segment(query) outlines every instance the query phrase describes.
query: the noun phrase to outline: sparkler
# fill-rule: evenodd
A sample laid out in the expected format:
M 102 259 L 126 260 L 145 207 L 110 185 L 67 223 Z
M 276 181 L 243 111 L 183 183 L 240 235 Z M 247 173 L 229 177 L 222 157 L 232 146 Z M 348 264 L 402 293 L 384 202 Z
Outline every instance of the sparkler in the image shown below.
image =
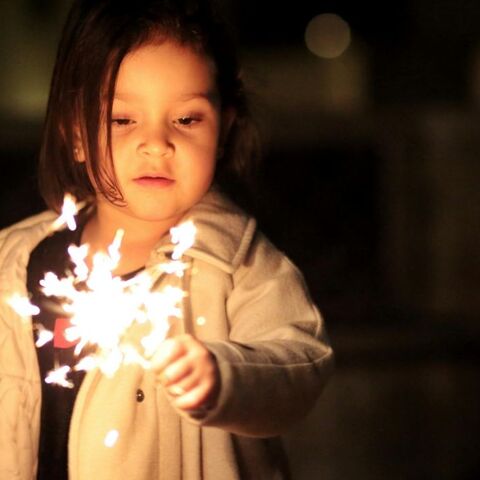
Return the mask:
M 37 315 L 40 313 L 40 309 L 36 306 L 32 304 L 29 299 L 22 296 L 18 294 L 15 294 L 6 301 L 22 318 L 27 318 L 31 316 Z
M 50 342 L 54 338 L 54 334 L 50 331 L 45 328 L 42 324 L 36 323 L 35 327 L 37 331 L 37 337 L 38 337 L 36 342 L 35 345 L 39 348 L 45 345 Z
M 75 216 L 78 212 L 78 207 L 75 198 L 70 194 L 65 194 L 64 201 L 61 215 L 57 219 L 52 225 L 53 230 L 59 230 L 62 226 L 66 224 L 70 231 L 74 231 L 76 228 Z
M 116 443 L 119 437 L 119 432 L 114 429 L 109 431 L 105 437 L 104 442 L 105 446 L 109 448 L 112 448 Z
M 72 272 L 61 278 L 51 272 L 46 273 L 40 284 L 44 295 L 61 299 L 61 307 L 70 320 L 70 327 L 65 329 L 65 340 L 76 344 L 74 352 L 78 357 L 89 346 L 95 352 L 84 356 L 73 366 L 63 365 L 49 373 L 45 381 L 69 388 L 74 385 L 66 378 L 72 367 L 76 370 L 90 370 L 98 367 L 106 376 L 113 376 L 122 364 L 139 364 L 146 368 L 150 367 L 149 359 L 167 335 L 172 321 L 181 317 L 181 302 L 186 293 L 170 284 L 159 291 L 151 291 L 161 273 L 173 274 L 181 277 L 188 266 L 181 259 L 185 251 L 193 245 L 196 229 L 192 222 L 187 222 L 171 229 L 172 241 L 175 245 L 170 261 L 145 270 L 129 280 L 124 280 L 112 274 L 120 262 L 120 248 L 124 231 L 118 230 L 106 253 L 99 252 L 93 256 L 91 269 L 86 262 L 89 248 L 87 244 L 69 247 L 68 252 L 75 267 Z M 56 230 L 66 224 L 71 229 L 77 228 L 74 217 L 78 209 L 72 196 L 66 196 L 62 213 L 51 227 Z M 38 314 L 40 310 L 26 299 L 16 295 L 10 299 L 10 304 L 22 317 Z M 53 339 L 53 333 L 36 323 L 38 334 L 37 347 L 41 347 Z
M 56 384 L 63 387 L 68 388 L 73 388 L 74 386 L 73 382 L 72 382 L 66 378 L 67 374 L 72 370 L 69 366 L 63 366 L 51 371 L 50 371 L 45 379 L 45 382 L 51 384 Z

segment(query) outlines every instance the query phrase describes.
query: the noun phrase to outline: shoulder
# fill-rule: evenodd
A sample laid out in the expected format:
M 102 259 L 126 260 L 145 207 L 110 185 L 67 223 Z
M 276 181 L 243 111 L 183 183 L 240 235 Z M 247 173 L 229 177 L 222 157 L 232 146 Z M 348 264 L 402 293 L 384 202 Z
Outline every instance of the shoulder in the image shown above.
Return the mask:
M 276 247 L 261 231 L 257 230 L 242 261 L 234 272 L 235 282 L 249 282 L 260 283 L 276 279 L 282 279 L 282 281 L 299 283 L 303 285 L 304 281 L 303 275 L 299 269 L 292 261 L 287 254 Z
M 56 218 L 56 214 L 52 211 L 45 211 L 40 213 L 24 219 L 1 230 L 0 231 L 0 242 L 4 241 L 11 233 L 30 230 L 40 226 L 46 223 L 46 222 L 51 223 Z
M 194 247 L 191 252 L 192 256 L 203 255 L 202 259 L 214 259 L 218 263 L 223 262 L 223 270 L 235 277 L 235 281 L 241 280 L 246 274 L 259 280 L 277 277 L 292 277 L 303 282 L 302 274 L 285 253 L 278 249 L 264 233 L 258 229 L 256 219 L 245 212 L 227 197 L 217 192 L 210 192 L 205 198 L 192 212 L 192 218 L 197 227 L 197 237 Z
M 0 231 L 0 261 L 4 261 L 6 255 L 10 252 L 18 248 L 29 251 L 42 239 L 51 231 L 51 225 L 56 217 L 55 213 L 50 211 L 46 211 L 39 214 L 27 218 Z

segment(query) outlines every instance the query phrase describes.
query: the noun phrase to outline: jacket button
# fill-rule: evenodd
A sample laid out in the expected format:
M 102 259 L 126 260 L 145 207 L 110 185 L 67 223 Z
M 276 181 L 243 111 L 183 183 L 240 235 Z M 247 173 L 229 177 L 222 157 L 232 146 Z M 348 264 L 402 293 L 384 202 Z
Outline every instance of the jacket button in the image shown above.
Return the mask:
M 145 395 L 142 389 L 137 389 L 136 394 L 136 401 L 140 403 L 141 401 L 142 403 L 145 397 Z

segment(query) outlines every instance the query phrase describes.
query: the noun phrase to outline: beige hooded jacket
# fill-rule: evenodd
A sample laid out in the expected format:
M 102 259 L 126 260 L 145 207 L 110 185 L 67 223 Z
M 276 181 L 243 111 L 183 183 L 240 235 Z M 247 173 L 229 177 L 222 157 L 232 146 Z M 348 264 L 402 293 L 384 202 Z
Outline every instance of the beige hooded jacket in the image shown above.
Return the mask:
M 183 286 L 188 293 L 184 303 L 183 321 L 176 330 L 193 334 L 204 342 L 217 358 L 221 377 L 221 393 L 216 407 L 203 416 L 186 416 L 173 409 L 162 389 L 156 385 L 153 374 L 137 366 L 122 367 L 111 379 L 94 370 L 86 375 L 75 403 L 69 438 L 69 470 L 71 480 L 199 480 L 282 479 L 287 477 L 278 436 L 312 407 L 330 374 L 333 355 L 325 336 L 323 321 L 309 297 L 300 272 L 256 230 L 255 221 L 219 194 L 211 192 L 187 214 L 194 222 L 198 230 L 195 245 L 185 253 L 192 265 L 183 279 Z M 14 293 L 25 294 L 26 270 L 30 251 L 49 233 L 54 214 L 47 211 L 0 232 L 0 479 L 5 480 L 31 480 L 35 478 L 41 401 L 39 372 L 30 318 L 22 320 L 5 301 Z M 165 237 L 152 253 L 148 265 L 163 262 L 173 247 Z M 117 430 L 120 436 L 113 448 L 107 448 L 104 443 L 107 432 Z M 202 316 L 206 322 L 196 322 Z

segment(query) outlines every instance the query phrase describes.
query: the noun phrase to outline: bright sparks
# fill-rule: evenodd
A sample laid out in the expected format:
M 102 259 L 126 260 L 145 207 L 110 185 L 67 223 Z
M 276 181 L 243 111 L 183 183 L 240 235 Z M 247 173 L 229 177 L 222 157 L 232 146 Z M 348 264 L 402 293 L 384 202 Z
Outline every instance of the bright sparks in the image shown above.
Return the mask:
M 53 224 L 52 227 L 55 231 L 61 228 L 65 225 L 72 231 L 76 229 L 75 215 L 78 213 L 78 209 L 75 197 L 69 194 L 65 194 L 64 201 L 61 214 Z
M 63 300 L 62 307 L 70 319 L 71 326 L 65 332 L 65 336 L 68 341 L 76 343 L 75 354 L 79 355 L 88 346 L 96 346 L 96 352 L 89 360 L 89 370 L 94 362 L 107 376 L 112 376 L 122 363 L 139 363 L 147 367 L 147 361 L 167 335 L 171 320 L 181 316 L 180 304 L 184 296 L 184 291 L 169 285 L 157 293 L 150 291 L 158 273 L 145 271 L 130 280 L 123 281 L 120 277 L 113 276 L 112 271 L 117 267 L 120 257 L 118 253 L 122 234 L 116 236 L 108 252 L 94 254 L 91 271 L 86 265 L 83 256 L 85 252 L 79 250 L 83 247 L 71 248 L 72 259 L 76 265 L 74 271 L 78 276 L 71 275 L 60 279 L 53 273 L 47 273 L 40 283 L 46 296 L 54 296 Z M 141 341 L 135 341 L 140 335 Z
M 169 262 L 143 271 L 127 281 L 113 275 L 120 261 L 120 249 L 124 231 L 118 230 L 106 253 L 99 252 L 93 256 L 91 269 L 86 262 L 89 250 L 89 245 L 69 246 L 68 253 L 74 265 L 73 271 L 62 278 L 51 272 L 46 273 L 40 283 L 43 293 L 48 297 L 54 297 L 60 300 L 62 309 L 69 318 L 70 326 L 65 331 L 66 340 L 76 345 L 74 352 L 80 358 L 76 365 L 64 366 L 49 373 L 45 381 L 70 388 L 74 385 L 66 378 L 71 369 L 88 371 L 98 367 L 106 376 L 113 376 L 122 364 L 138 364 L 145 368 L 150 368 L 149 359 L 167 336 L 171 323 L 182 316 L 181 304 L 186 292 L 169 284 L 159 291 L 151 291 L 159 276 L 165 273 L 181 277 L 188 265 L 181 261 L 184 252 L 193 245 L 196 231 L 194 223 L 190 221 L 171 229 L 172 242 L 175 246 Z M 77 211 L 73 197 L 67 196 L 61 215 L 54 224 L 56 229 L 65 224 L 70 227 L 75 225 L 74 215 Z M 39 309 L 20 296 L 10 299 L 10 304 L 23 316 L 39 314 Z M 37 346 L 42 346 L 52 340 L 53 334 L 40 325 L 36 325 L 38 334 Z M 88 354 L 80 356 L 88 348 Z
M 46 379 L 45 377 L 45 382 L 49 384 L 53 384 L 67 388 L 73 388 L 74 386 L 73 382 L 72 382 L 66 378 L 71 369 L 69 366 L 62 366 L 48 373 Z
M 172 260 L 179 260 L 183 256 L 184 252 L 194 244 L 196 233 L 196 228 L 191 220 L 184 223 L 176 227 L 173 227 L 170 231 L 172 241 L 176 246 L 172 254 Z
M 106 434 L 104 441 L 104 445 L 109 448 L 113 448 L 117 442 L 119 437 L 119 433 L 118 430 L 113 429 Z
M 27 298 L 17 294 L 16 294 L 7 300 L 7 303 L 22 317 L 28 317 L 40 314 L 40 309 L 36 306 L 30 303 L 30 300 Z
M 35 345 L 39 348 L 45 345 L 52 340 L 53 340 L 54 336 L 53 332 L 50 331 L 46 329 L 40 324 L 36 324 L 35 327 L 37 331 L 37 339 Z

